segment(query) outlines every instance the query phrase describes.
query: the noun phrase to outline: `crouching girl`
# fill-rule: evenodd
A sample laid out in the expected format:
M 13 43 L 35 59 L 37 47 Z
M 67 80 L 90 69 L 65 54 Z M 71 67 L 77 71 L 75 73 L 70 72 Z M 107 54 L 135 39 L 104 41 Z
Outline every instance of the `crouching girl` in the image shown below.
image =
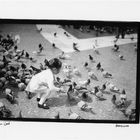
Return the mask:
M 62 90 L 63 89 L 54 86 L 54 75 L 59 73 L 62 65 L 62 63 L 59 59 L 55 58 L 49 61 L 49 68 L 45 70 L 44 70 L 37 74 L 33 76 L 26 88 L 26 92 L 29 94 L 32 93 L 36 93 L 37 95 L 38 107 L 41 108 L 45 109 L 49 109 L 49 107 L 45 102 L 49 97 L 52 92 L 58 92 Z

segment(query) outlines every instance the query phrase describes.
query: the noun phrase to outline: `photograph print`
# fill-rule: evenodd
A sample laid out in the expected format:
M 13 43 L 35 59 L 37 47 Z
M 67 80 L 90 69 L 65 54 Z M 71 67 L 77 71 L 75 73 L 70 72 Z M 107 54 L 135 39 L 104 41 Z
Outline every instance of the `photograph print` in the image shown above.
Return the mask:
M 1 19 L 0 22 L 0 120 L 36 121 L 73 122 L 91 122 L 95 123 L 102 122 L 104 123 L 109 122 L 114 123 L 118 122 L 125 123 L 139 123 L 139 110 L 138 77 L 138 31 L 139 23 L 135 22 L 109 22 L 105 21 L 55 20 L 19 20 Z

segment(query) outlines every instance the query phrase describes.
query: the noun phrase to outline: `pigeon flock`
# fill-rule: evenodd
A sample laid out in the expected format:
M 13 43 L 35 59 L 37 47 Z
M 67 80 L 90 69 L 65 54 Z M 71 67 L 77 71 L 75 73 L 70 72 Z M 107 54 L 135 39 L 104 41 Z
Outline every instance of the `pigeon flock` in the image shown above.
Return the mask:
M 135 108 L 128 109 L 127 102 L 127 93 L 125 89 L 121 89 L 109 81 L 114 78 L 113 75 L 105 70 L 101 62 L 97 62 L 92 54 L 87 55 L 88 61 L 84 62 L 83 67 L 86 70 L 88 77 L 86 80 L 81 80 L 82 74 L 80 70 L 77 66 L 73 66 L 67 63 L 67 60 L 71 59 L 70 55 L 64 53 L 63 51 L 58 57 L 63 63 L 62 71 L 65 78 L 57 76 L 55 78 L 54 84 L 59 87 L 65 87 L 66 91 L 63 94 L 67 95 L 67 99 L 69 104 L 73 104 L 83 112 L 89 112 L 93 114 L 99 113 L 98 112 L 94 112 L 94 108 L 88 104 L 87 100 L 90 100 L 91 96 L 94 96 L 98 100 L 102 102 L 106 100 L 105 96 L 107 92 L 111 97 L 111 101 L 114 106 L 123 113 L 127 120 L 135 120 L 136 115 Z M 16 96 L 15 90 L 14 92 L 13 88 L 19 89 L 17 90 L 25 92 L 24 91 L 32 76 L 48 68 L 49 60 L 45 59 L 43 63 L 41 63 L 39 68 L 32 65 L 29 67 L 21 60 L 25 59 L 34 63 L 38 62 L 35 58 L 31 57 L 29 53 L 25 50 L 19 50 L 18 45 L 20 42 L 20 38 L 19 34 L 14 37 L 8 33 L 7 36 L 0 35 L 0 51 L 1 55 L 0 64 L 0 84 L 1 94 L 3 94 L 7 101 L 9 101 L 11 105 L 15 105 L 18 100 Z M 0 118 L 11 118 L 15 117 L 11 110 L 7 109 L 9 108 L 4 105 L 4 103 L 0 102 Z M 95 86 L 91 86 L 91 83 L 99 80 L 98 76 L 94 73 L 93 69 L 97 71 L 102 77 L 106 79 L 106 82 L 101 85 Z M 77 113 L 71 110 L 70 109 L 68 116 L 70 117 L 67 119 L 85 119 Z M 44 49 L 41 43 L 38 46 L 38 51 L 32 52 L 37 55 L 42 53 Z M 78 47 L 77 43 L 73 43 L 73 48 L 76 53 L 80 53 L 81 52 Z M 112 50 L 116 53 L 119 52 L 119 45 L 116 45 L 116 41 Z M 61 119 L 60 112 L 59 111 L 53 119 Z M 23 118 L 22 111 L 20 109 L 18 118 Z M 93 49 L 97 56 L 102 54 L 100 54 L 99 50 Z M 24 100 L 30 100 L 32 97 L 32 95 L 25 95 L 28 97 Z M 119 54 L 120 60 L 125 60 L 123 55 Z M 53 49 L 56 49 L 55 43 L 53 43 L 52 46 Z M 71 36 L 66 32 L 63 33 L 68 37 Z M 58 36 L 57 32 L 55 32 L 54 37 Z M 74 79 L 75 76 L 78 80 L 78 83 Z M 90 68 L 89 64 L 94 66 Z M 41 29 L 38 31 L 40 32 L 43 30 Z

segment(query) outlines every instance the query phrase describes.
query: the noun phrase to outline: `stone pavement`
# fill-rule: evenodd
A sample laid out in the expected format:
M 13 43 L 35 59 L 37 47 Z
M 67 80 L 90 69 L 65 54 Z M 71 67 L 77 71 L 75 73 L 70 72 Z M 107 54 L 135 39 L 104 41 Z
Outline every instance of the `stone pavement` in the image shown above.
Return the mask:
M 67 32 L 70 36 L 71 37 L 68 37 L 64 34 L 65 30 L 58 25 L 36 25 L 38 29 L 41 29 L 42 27 L 42 31 L 40 32 L 44 38 L 48 40 L 51 43 L 55 43 L 56 47 L 65 52 L 65 53 L 74 52 L 73 47 L 73 43 L 78 43 L 77 45 L 78 49 L 82 51 L 84 50 L 88 50 L 93 49 L 93 45 L 94 46 L 97 48 L 107 47 L 115 45 L 114 44 L 115 36 L 113 36 L 97 37 L 86 39 L 79 39 L 75 37 L 69 33 Z M 137 34 L 130 34 L 132 35 L 127 35 L 126 34 L 125 39 L 119 39 L 117 42 L 118 45 L 121 45 L 131 43 L 136 43 L 137 41 Z M 55 31 L 57 33 L 56 38 L 54 35 Z M 132 40 L 129 38 L 134 37 L 134 39 Z

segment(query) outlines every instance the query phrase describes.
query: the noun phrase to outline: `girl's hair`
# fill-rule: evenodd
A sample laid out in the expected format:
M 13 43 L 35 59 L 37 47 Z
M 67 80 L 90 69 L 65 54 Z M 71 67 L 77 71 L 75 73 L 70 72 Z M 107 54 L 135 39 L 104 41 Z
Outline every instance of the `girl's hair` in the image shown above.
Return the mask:
M 62 63 L 58 58 L 54 58 L 50 60 L 49 61 L 49 67 L 50 69 L 54 68 L 59 69 L 62 67 Z

